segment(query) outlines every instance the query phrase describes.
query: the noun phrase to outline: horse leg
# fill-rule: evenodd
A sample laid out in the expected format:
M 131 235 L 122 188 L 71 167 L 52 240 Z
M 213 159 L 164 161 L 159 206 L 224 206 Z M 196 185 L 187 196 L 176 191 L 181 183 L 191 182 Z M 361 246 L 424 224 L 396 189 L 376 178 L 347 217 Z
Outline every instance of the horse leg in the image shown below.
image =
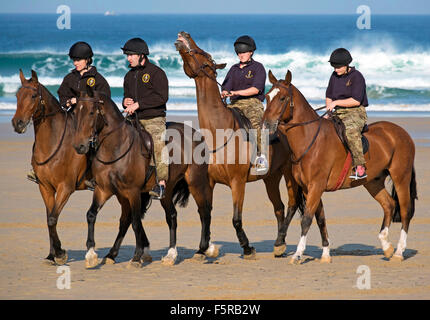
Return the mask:
M 210 242 L 210 236 L 211 214 L 212 208 L 213 190 L 207 182 L 201 182 L 197 184 L 190 180 L 189 187 L 190 192 L 195 200 L 197 205 L 201 223 L 201 238 L 199 246 L 199 249 L 193 257 L 198 260 L 203 260 L 204 256 L 212 258 L 218 257 L 219 253 L 219 249 L 215 245 Z
M 39 186 L 40 192 L 44 201 L 46 209 L 47 218 L 48 220 L 49 215 L 53 208 L 55 203 L 55 190 L 48 186 L 49 187 L 39 184 Z M 51 264 L 55 264 L 54 258 L 55 256 L 55 251 L 53 246 L 54 240 L 48 228 L 50 243 L 50 248 L 48 256 L 45 259 L 47 263 Z
M 289 262 L 291 264 L 300 264 L 302 261 L 302 256 L 306 248 L 307 234 L 309 230 L 312 223 L 312 220 L 318 208 L 321 204 L 321 199 L 322 193 L 323 188 L 320 188 L 313 184 L 309 190 L 307 196 L 307 201 L 305 211 L 301 221 L 301 237 L 295 253 L 291 258 Z
M 320 203 L 315 213 L 315 215 L 318 227 L 319 227 L 322 240 L 322 244 L 323 250 L 320 262 L 323 263 L 331 263 L 331 259 L 330 252 L 328 234 L 326 224 L 325 215 L 322 201 L 320 201 Z
M 119 195 L 116 196 L 118 200 L 121 205 L 121 215 L 120 220 L 119 231 L 116 239 L 112 247 L 107 255 L 103 259 L 102 264 L 114 264 L 117 256 L 119 252 L 120 247 L 123 240 L 131 223 L 130 207 L 127 199 L 123 198 Z
M 149 241 L 142 225 L 141 218 L 141 203 L 140 190 L 132 190 L 126 196 L 128 200 L 130 205 L 130 209 L 132 220 L 132 227 L 134 231 L 136 240 L 136 246 L 134 255 L 132 259 L 129 264 L 129 266 L 134 267 L 141 267 L 143 262 L 148 261 L 152 261 L 149 251 Z
M 410 220 L 413 215 L 412 208 L 410 208 L 411 202 L 411 191 L 410 187 L 412 176 L 412 171 L 408 172 L 401 172 L 401 174 L 393 174 L 390 168 L 390 174 L 392 178 L 397 194 L 398 198 L 398 204 L 400 208 L 400 214 L 402 226 L 400 236 L 395 253 L 390 260 L 398 261 L 402 261 L 404 259 L 403 254 L 406 248 L 407 242 L 407 236 Z M 415 181 L 412 182 L 415 184 Z
M 394 254 L 394 249 L 392 245 L 388 240 L 389 226 L 390 228 L 394 207 L 395 209 L 395 203 L 393 199 L 389 194 L 385 188 L 385 182 L 386 174 L 372 181 L 365 185 L 365 187 L 372 196 L 382 207 L 384 212 L 384 216 L 381 228 L 378 237 L 381 243 L 385 258 L 389 258 Z
M 176 247 L 177 237 L 176 238 L 177 230 L 177 211 L 173 203 L 172 199 L 173 187 L 171 190 L 170 188 L 166 190 L 165 198 L 160 201 L 163 208 L 165 212 L 165 218 L 169 228 L 169 248 L 166 256 L 162 257 L 162 264 L 165 265 L 170 266 L 175 264 L 178 255 Z
M 286 223 L 285 218 L 284 209 L 285 207 L 281 199 L 279 187 L 279 183 L 282 177 L 281 172 L 277 172 L 264 179 L 267 194 L 273 206 L 275 216 L 277 220 L 278 232 L 277 237 L 275 241 L 274 248 L 273 252 L 275 257 L 281 257 L 284 253 L 286 249 L 286 245 L 285 240 L 287 229 L 290 222 Z M 295 209 L 293 213 L 294 216 Z
M 93 198 L 91 206 L 87 212 L 86 216 L 87 216 L 88 233 L 86 242 L 87 252 L 85 256 L 85 264 L 86 268 L 92 268 L 98 265 L 98 257 L 95 251 L 94 229 L 97 215 L 100 210 L 108 199 L 110 198 L 112 194 L 111 192 L 102 190 L 98 187 L 96 187 L 93 194 Z
M 245 186 L 245 182 L 241 181 L 234 181 L 231 185 L 232 194 L 233 198 L 233 203 L 234 209 L 232 222 L 236 232 L 240 245 L 243 249 L 244 259 L 255 259 L 256 253 L 255 248 L 249 246 L 249 242 L 245 232 L 242 227 L 242 211 L 244 198 Z
M 74 190 L 70 189 L 66 184 L 60 184 L 56 191 L 56 196 L 54 201 L 54 205 L 52 209 L 47 216 L 47 221 L 50 238 L 52 242 L 53 253 L 54 255 L 54 260 L 56 264 L 61 265 L 66 263 L 68 258 L 66 251 L 61 248 L 61 243 L 58 236 L 56 227 L 58 220 L 60 214 L 71 194 Z

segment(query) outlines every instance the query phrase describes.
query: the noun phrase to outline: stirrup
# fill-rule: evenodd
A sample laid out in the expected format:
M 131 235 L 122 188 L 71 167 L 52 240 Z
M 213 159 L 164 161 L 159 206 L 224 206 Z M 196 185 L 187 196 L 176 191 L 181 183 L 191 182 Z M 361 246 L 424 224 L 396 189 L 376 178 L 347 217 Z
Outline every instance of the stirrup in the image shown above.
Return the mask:
M 95 190 L 95 180 L 93 179 L 89 180 L 85 180 L 84 183 L 88 190 L 93 191 Z
M 37 184 L 39 184 L 39 181 L 34 171 L 35 170 L 30 170 L 27 174 L 27 179 Z
M 261 155 L 256 157 L 255 162 L 256 172 L 259 173 L 267 172 L 268 170 L 268 162 L 264 154 Z
M 355 174 L 354 174 L 348 177 L 351 179 L 356 180 L 367 178 L 366 170 L 363 175 L 359 175 L 357 171 L 358 170 L 355 170 Z
M 165 197 L 165 187 L 162 185 L 156 184 L 150 192 L 149 190 L 149 195 L 151 195 L 152 199 L 161 200 Z

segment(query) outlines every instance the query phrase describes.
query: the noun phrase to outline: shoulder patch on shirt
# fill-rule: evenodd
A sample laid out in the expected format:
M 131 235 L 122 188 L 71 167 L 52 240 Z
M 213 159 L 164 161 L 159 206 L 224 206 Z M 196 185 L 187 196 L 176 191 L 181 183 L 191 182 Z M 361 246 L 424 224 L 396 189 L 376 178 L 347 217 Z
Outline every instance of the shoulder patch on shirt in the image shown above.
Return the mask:
M 142 82 L 144 83 L 148 83 L 150 79 L 150 75 L 147 73 L 145 73 L 142 77 Z
M 346 86 L 348 87 L 352 85 L 352 83 L 350 79 L 346 82 Z
M 95 84 L 95 78 L 93 77 L 91 77 L 87 79 L 87 82 L 86 82 L 88 86 L 93 87 Z

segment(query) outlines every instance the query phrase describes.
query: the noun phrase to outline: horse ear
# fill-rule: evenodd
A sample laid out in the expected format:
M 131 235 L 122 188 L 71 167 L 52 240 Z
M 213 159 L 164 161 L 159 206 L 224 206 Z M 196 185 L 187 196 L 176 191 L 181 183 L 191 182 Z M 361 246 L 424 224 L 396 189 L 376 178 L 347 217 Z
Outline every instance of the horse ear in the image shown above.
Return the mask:
M 227 64 L 225 63 L 221 63 L 223 64 L 216 64 L 215 67 L 217 69 L 224 69 L 225 68 Z
M 23 85 L 26 80 L 24 75 L 22 69 L 18 70 L 20 71 L 19 74 L 21 82 L 21 85 L 22 83 Z
M 32 76 L 32 81 L 36 83 L 38 83 L 38 79 L 37 74 L 34 70 L 31 70 Z
M 292 79 L 292 75 L 290 71 L 291 70 L 288 70 L 286 75 L 285 80 L 286 84 L 288 85 L 290 84 Z
M 271 71 L 270 69 L 268 75 L 269 75 L 269 79 L 270 83 L 274 84 L 273 85 L 278 82 L 278 81 Z

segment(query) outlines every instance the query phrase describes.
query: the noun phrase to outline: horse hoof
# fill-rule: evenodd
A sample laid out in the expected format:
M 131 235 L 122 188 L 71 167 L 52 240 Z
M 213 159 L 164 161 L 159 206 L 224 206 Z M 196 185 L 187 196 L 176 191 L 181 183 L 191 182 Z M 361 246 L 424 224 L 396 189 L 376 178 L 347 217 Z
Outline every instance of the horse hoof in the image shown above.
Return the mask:
M 142 268 L 142 264 L 138 261 L 130 261 L 127 266 L 126 268 L 129 269 L 138 269 Z
M 300 265 L 302 263 L 302 259 L 293 257 L 289 260 L 289 264 L 292 265 Z
M 67 252 L 65 252 L 63 256 L 64 257 L 55 257 L 54 260 L 57 265 L 63 265 L 67 262 L 68 258 Z
M 243 258 L 246 260 L 256 260 L 256 252 L 255 248 L 251 248 L 251 252 L 249 254 L 245 254 L 244 252 Z
M 49 259 L 50 258 L 46 258 L 42 260 L 42 264 L 44 265 L 51 266 L 55 266 L 56 264 L 55 260 Z
M 200 253 L 195 253 L 191 259 L 193 261 L 197 262 L 201 262 L 205 261 L 205 257 L 206 259 L 205 255 L 204 255 Z
M 101 263 L 103 265 L 111 265 L 115 264 L 115 260 L 111 258 L 107 257 L 103 258 L 103 259 Z
M 273 250 L 274 257 L 282 257 L 286 250 L 286 244 L 283 244 L 279 246 L 274 246 L 274 252 Z
M 384 250 L 384 254 L 385 258 L 389 259 L 393 256 L 394 250 L 393 246 L 392 245 L 391 243 L 388 249 Z
M 393 255 L 390 259 L 390 262 L 402 262 L 404 259 L 404 257 L 399 255 L 395 255 L 397 254 Z
M 143 254 L 141 258 L 141 262 L 144 263 L 150 263 L 154 260 L 152 260 L 152 256 L 148 254 Z
M 90 269 L 96 267 L 98 264 L 98 257 L 96 253 L 92 247 L 87 253 L 85 257 L 85 265 L 86 269 Z
M 320 262 L 321 263 L 332 263 L 332 259 L 331 256 L 324 256 L 326 257 L 321 257 Z
M 205 251 L 205 255 L 210 258 L 214 258 L 218 257 L 219 253 L 219 248 L 212 244 L 210 244 L 209 248 Z
M 163 257 L 161 263 L 163 264 L 161 265 L 168 266 L 173 266 L 175 263 L 175 259 L 174 259 L 170 257 Z

